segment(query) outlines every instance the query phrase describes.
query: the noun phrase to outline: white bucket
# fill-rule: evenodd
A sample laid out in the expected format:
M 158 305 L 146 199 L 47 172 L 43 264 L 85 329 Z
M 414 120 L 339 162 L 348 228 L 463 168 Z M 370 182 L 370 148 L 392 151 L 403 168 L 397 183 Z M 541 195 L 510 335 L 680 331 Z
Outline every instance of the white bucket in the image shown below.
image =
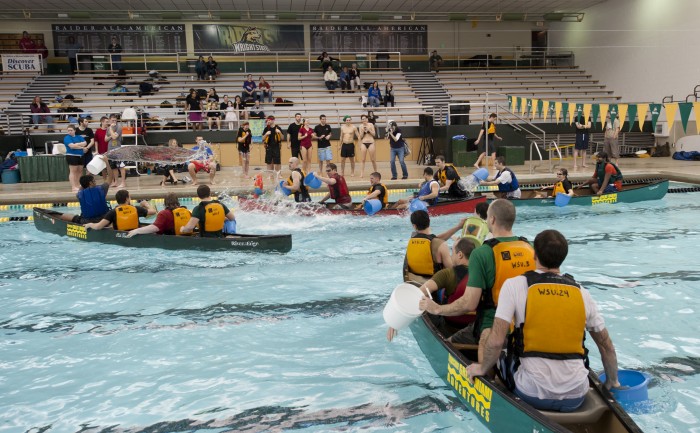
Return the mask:
M 387 325 L 397 330 L 402 329 L 409 325 L 413 320 L 422 315 L 422 310 L 419 309 L 419 302 L 424 295 L 419 288 L 411 284 L 402 283 L 394 289 L 383 311 L 383 318 Z
M 86 167 L 89 172 L 94 175 L 99 175 L 106 167 L 106 165 L 104 161 L 101 157 L 94 157 L 91 161 Z

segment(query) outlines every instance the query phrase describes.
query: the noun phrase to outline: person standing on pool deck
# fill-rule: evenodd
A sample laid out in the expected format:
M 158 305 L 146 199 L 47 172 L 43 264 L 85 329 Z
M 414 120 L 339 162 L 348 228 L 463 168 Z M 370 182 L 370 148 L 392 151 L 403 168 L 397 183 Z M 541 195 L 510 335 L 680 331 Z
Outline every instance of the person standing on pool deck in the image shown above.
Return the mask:
M 377 171 L 376 154 L 375 140 L 374 138 L 376 134 L 375 127 L 372 123 L 369 123 L 367 115 L 363 114 L 361 117 L 361 124 L 357 130 L 357 135 L 361 143 L 360 148 L 362 157 L 362 161 L 360 178 L 363 178 L 366 159 L 368 153 L 375 173 Z
M 473 167 L 479 168 L 479 163 L 486 157 L 486 162 L 485 164 L 488 168 L 488 161 L 487 150 L 491 150 L 491 156 L 495 159 L 497 152 L 497 148 L 495 142 L 495 138 L 502 142 L 502 138 L 496 134 L 496 129 L 495 125 L 497 120 L 497 113 L 491 113 L 488 118 L 488 121 L 484 123 L 475 142 L 478 145 L 486 133 L 487 137 L 484 146 L 480 148 L 481 150 L 478 158 Z
M 474 323 L 454 334 L 450 339 L 456 343 L 479 344 L 478 356 L 481 362 L 484 351 L 484 347 L 492 328 L 498 298 L 503 282 L 509 278 L 520 275 L 526 271 L 535 269 L 534 251 L 526 239 L 515 236 L 512 231 L 516 215 L 516 209 L 511 201 L 504 199 L 497 199 L 490 204 L 487 213 L 487 225 L 494 238 L 487 241 L 481 246 L 473 251 L 470 257 L 470 275 L 468 284 L 463 295 L 452 303 L 447 305 L 439 305 L 430 299 L 424 297 L 419 304 L 420 309 L 436 315 L 450 316 L 461 315 L 476 310 L 477 318 Z
M 281 128 L 275 124 L 275 116 L 268 116 L 267 121 L 267 125 L 263 131 L 263 136 L 262 134 L 265 150 L 265 162 L 267 166 L 267 170 L 273 170 L 277 172 L 281 171 L 281 146 L 283 135 Z
M 66 160 L 69 167 L 69 179 L 72 190 L 75 193 L 79 191 L 80 187 L 79 179 L 83 172 L 83 156 L 86 150 L 87 144 L 83 136 L 76 135 L 76 127 L 71 124 L 66 127 L 67 134 L 64 138 L 63 142 L 66 149 Z
M 555 230 L 545 230 L 536 236 L 534 242 L 536 270 L 505 280 L 499 296 L 493 327 L 485 345 L 483 359 L 480 364 L 472 364 L 466 369 L 470 379 L 487 374 L 500 358 L 501 372 L 511 390 L 524 401 L 537 409 L 570 412 L 581 406 L 589 389 L 587 362 L 587 351 L 583 343 L 587 329 L 600 352 L 606 376 L 605 386 L 609 389 L 619 387 L 616 351 L 601 315 L 588 290 L 584 290 L 570 275 L 561 273 L 560 268 L 568 253 L 568 243 L 562 234 Z M 503 346 L 509 333 L 511 323 L 515 323 L 515 331 L 509 336 L 507 356 L 501 356 Z M 551 329 L 556 329 L 556 338 L 552 337 Z
M 343 125 L 341 125 L 340 136 L 341 150 L 340 148 L 341 164 L 340 176 L 344 176 L 345 163 L 346 159 L 350 158 L 351 172 L 351 177 L 355 177 L 355 145 L 354 141 L 356 136 L 359 138 L 358 130 L 352 125 L 352 117 L 346 114 L 343 118 Z
M 587 167 L 586 162 L 586 156 L 589 145 L 590 135 L 590 130 L 592 126 L 590 116 L 587 122 L 585 121 L 582 113 L 578 113 L 575 120 L 576 138 L 574 149 L 574 169 L 577 169 L 577 158 L 580 151 L 581 153 L 581 166 L 585 168 Z

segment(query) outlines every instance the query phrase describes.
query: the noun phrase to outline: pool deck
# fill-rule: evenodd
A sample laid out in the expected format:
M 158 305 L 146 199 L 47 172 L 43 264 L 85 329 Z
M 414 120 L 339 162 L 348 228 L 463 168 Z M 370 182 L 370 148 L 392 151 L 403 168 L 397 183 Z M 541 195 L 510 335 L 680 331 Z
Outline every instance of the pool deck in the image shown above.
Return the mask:
M 620 158 L 620 168 L 626 177 L 662 177 L 677 181 L 691 183 L 700 185 L 700 161 L 679 161 L 664 157 L 665 158 Z M 69 182 L 57 182 L 0 184 L 0 205 L 11 204 L 56 203 L 76 202 L 76 198 L 70 187 Z M 161 177 L 156 175 L 145 175 L 127 178 L 127 188 L 130 192 L 132 199 L 161 198 L 168 192 L 174 192 L 181 197 L 196 197 L 196 186 L 185 184 L 159 186 Z M 265 187 L 269 189 L 273 184 L 271 173 L 262 171 L 264 167 L 251 167 L 251 176 L 243 177 L 240 167 L 224 167 L 215 177 L 216 184 L 211 189 L 217 193 L 225 192 L 229 195 L 248 194 L 253 188 L 253 176 L 258 173 L 264 173 Z M 421 179 L 424 166 L 412 161 L 407 163 L 409 174 L 409 180 L 388 180 L 391 176 L 388 162 L 378 163 L 378 170 L 383 176 L 383 183 L 390 189 L 416 188 Z M 554 172 L 549 170 L 549 164 L 546 160 L 530 174 L 530 165 L 509 166 L 517 175 L 520 183 L 553 183 L 555 179 Z M 575 182 L 589 178 L 593 171 L 594 161 L 590 160 L 586 169 L 573 170 L 572 161 L 564 161 L 563 166 L 569 170 L 569 178 Z M 365 173 L 364 179 L 359 179 L 359 164 L 356 168 L 357 177 L 345 176 L 350 190 L 364 190 L 369 188 L 369 168 Z M 474 169 L 470 167 L 458 167 L 461 175 L 470 174 Z M 208 182 L 208 175 L 200 173 L 197 180 L 200 184 Z M 282 167 L 282 176 L 289 177 L 289 171 L 285 163 Z M 110 188 L 109 198 L 113 198 L 117 188 Z M 326 192 L 328 188 L 322 187 L 318 192 Z M 318 170 L 318 166 L 314 164 L 311 170 Z M 183 178 L 186 173 L 180 173 L 178 177 Z M 491 167 L 491 175 L 496 173 Z M 345 167 L 349 173 L 349 164 Z

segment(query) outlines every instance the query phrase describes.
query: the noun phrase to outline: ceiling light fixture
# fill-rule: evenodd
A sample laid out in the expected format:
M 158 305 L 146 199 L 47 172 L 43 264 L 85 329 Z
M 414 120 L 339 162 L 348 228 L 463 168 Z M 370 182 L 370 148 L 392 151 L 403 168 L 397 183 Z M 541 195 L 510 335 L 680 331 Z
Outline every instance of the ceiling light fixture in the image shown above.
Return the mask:
M 273 20 L 277 18 L 277 16 L 275 15 L 265 15 L 265 18 L 268 19 Z
M 61 18 L 68 18 L 68 14 L 64 13 L 60 13 L 56 15 L 58 16 L 56 17 Z
M 401 15 L 397 15 L 393 16 L 394 21 L 395 20 L 399 20 L 403 19 L 403 16 Z
M 330 19 L 340 19 L 340 16 L 338 15 L 332 15 L 331 14 Z

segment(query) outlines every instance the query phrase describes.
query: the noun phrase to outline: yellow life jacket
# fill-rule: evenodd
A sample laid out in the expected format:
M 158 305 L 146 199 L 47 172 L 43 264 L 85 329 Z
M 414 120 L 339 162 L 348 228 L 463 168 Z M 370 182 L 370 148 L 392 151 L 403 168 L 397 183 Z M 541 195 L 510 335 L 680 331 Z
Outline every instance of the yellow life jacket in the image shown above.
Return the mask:
M 492 122 L 488 122 L 488 128 L 487 133 L 490 134 L 495 134 L 496 129 L 495 128 L 495 124 Z
M 432 240 L 437 236 L 422 234 L 419 233 L 410 238 L 406 250 L 406 260 L 407 270 L 414 274 L 430 278 L 440 267 L 435 261 L 432 252 Z
M 584 344 L 586 320 L 585 308 L 580 287 L 569 275 L 560 275 L 548 273 L 527 272 L 525 276 L 528 283 L 528 290 L 524 323 L 516 329 L 515 342 L 515 349 L 517 357 L 540 357 L 552 359 L 583 359 L 586 355 Z
M 462 230 L 461 237 L 470 239 L 474 243 L 475 247 L 481 246 L 489 232 L 487 222 L 479 217 L 474 216 L 470 217 L 466 220 Z
M 380 194 L 378 198 L 383 204 L 383 209 L 388 203 L 388 191 L 384 184 L 380 183 L 381 184 L 376 184 L 382 187 L 384 192 Z M 370 193 L 374 192 L 374 188 L 375 186 L 374 185 L 369 188 L 368 193 Z
M 209 202 L 202 202 L 204 208 L 203 217 L 204 221 L 200 221 L 200 232 L 205 233 L 220 233 L 223 229 L 226 217 L 223 205 L 217 199 Z
M 555 197 L 556 197 L 557 193 L 561 193 L 566 194 L 569 192 L 567 191 L 566 191 L 563 185 L 563 182 L 560 181 L 555 184 L 552 192 L 552 196 Z
M 446 183 L 447 178 L 446 173 L 448 167 L 452 167 L 457 174 L 457 178 L 453 181 L 456 182 L 460 180 L 457 169 L 455 168 L 453 164 L 449 163 L 445 163 L 445 165 L 443 169 L 438 170 L 437 175 L 437 179 L 443 187 Z
M 116 212 L 116 230 L 127 231 L 132 230 L 138 228 L 139 224 L 139 219 L 137 210 L 135 206 L 128 204 L 119 205 L 115 210 Z
M 190 235 L 193 233 L 181 233 L 180 229 L 188 223 L 191 218 L 191 212 L 186 208 L 182 207 L 178 208 L 172 210 L 174 221 L 174 227 L 175 235 Z
M 497 306 L 498 298 L 502 285 L 507 279 L 521 275 L 526 272 L 535 270 L 534 249 L 525 238 L 519 238 L 519 240 L 502 242 L 496 239 L 490 239 L 484 243 L 492 247 L 495 264 L 495 279 L 490 291 L 490 300 L 485 290 L 482 294 L 482 299 L 489 306 Z

